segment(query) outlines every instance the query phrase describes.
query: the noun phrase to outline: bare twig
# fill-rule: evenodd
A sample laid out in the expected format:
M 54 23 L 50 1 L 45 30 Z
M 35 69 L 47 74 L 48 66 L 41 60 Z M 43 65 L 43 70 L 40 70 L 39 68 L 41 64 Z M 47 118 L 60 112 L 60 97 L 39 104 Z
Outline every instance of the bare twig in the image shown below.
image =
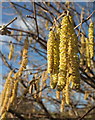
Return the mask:
M 15 5 L 26 10 L 30 12 L 34 12 L 33 11 L 20 5 L 13 2 L 10 2 L 10 3 Z
M 55 120 L 51 115 L 43 103 L 41 99 L 37 99 L 39 100 L 36 100 L 44 111 L 45 111 L 45 113 L 49 119 L 50 120 Z
M 74 29 L 78 28 L 79 26 L 90 19 L 95 12 L 95 9 L 87 18 L 77 25 Z
M 36 26 L 37 36 L 37 40 L 39 40 L 39 33 L 37 20 L 36 13 L 36 6 L 35 2 L 33 3 L 34 9 L 34 18 Z
M 95 106 L 94 106 L 89 110 L 80 118 L 77 120 L 83 120 L 85 116 L 87 116 L 94 108 L 95 110 Z
M 5 29 L 5 28 L 15 21 L 17 18 L 16 16 L 15 18 L 5 25 L 3 26 L 1 30 Z

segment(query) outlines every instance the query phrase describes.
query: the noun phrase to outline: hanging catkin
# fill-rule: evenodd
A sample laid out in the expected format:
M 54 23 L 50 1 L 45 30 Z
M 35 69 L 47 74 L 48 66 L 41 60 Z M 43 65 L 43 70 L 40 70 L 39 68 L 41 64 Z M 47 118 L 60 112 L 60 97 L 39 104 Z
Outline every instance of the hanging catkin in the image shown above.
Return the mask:
M 21 65 L 19 69 L 17 75 L 18 73 L 19 77 L 23 74 L 22 73 L 26 68 L 26 66 L 28 62 L 28 53 L 29 41 L 27 36 L 24 42 L 24 47 L 22 53 L 22 58 Z
M 11 41 L 9 48 L 10 48 L 10 52 L 8 58 L 10 61 L 12 59 L 14 52 L 14 46 L 12 42 Z
M 9 77 L 10 77 L 9 79 L 6 79 L 9 81 L 6 81 L 3 92 L 1 93 L 3 93 L 2 96 L 3 94 L 2 99 L 1 109 L 0 112 L 1 116 L 5 114 L 4 113 L 8 111 L 8 106 L 9 100 L 11 96 L 11 81 L 12 83 L 11 78 L 11 76 L 9 75 L 12 75 L 12 71 L 11 71 L 8 76 Z
M 90 67 L 91 66 L 90 55 L 89 43 L 89 39 L 88 38 L 84 39 L 86 40 L 86 58 L 87 66 Z
M 47 44 L 47 54 L 48 64 L 48 68 L 47 69 L 48 73 L 53 73 L 53 69 L 54 61 L 54 48 L 53 50 L 55 37 L 54 31 L 50 31 L 49 36 L 49 38 Z
M 21 30 L 19 33 L 20 36 L 18 37 L 18 41 L 21 41 L 23 36 L 22 37 L 23 34 Z
M 11 103 L 13 103 L 13 100 L 14 102 L 16 95 L 17 97 L 17 91 L 19 79 L 19 76 L 20 78 L 23 72 L 26 68 L 26 66 L 28 62 L 28 51 L 29 43 L 28 38 L 27 36 L 24 42 L 23 52 L 22 56 L 22 60 L 21 65 L 17 73 L 15 73 L 13 79 L 14 77 L 15 82 L 14 80 L 14 86 L 12 92 Z
M 68 22 L 68 18 L 66 15 L 65 18 L 64 16 L 61 24 L 62 26 L 61 25 L 60 36 L 60 41 L 59 48 L 60 56 L 59 71 L 58 80 L 57 89 L 61 91 L 64 87 L 66 83 L 66 76 L 67 70 L 66 72 L 67 66 L 67 59 L 66 61 L 67 55 L 67 47 L 68 41 L 67 34 Z
M 85 38 L 83 34 L 81 36 L 81 42 L 80 55 L 81 53 L 80 57 L 81 55 L 80 60 L 80 65 L 83 65 L 84 63 L 85 51 L 86 43 L 85 42 Z
M 65 89 L 65 100 L 68 105 L 70 104 L 70 94 L 69 83 L 69 79 L 67 79 Z
M 54 62 L 53 67 L 53 73 L 51 75 L 52 79 L 51 77 L 51 85 L 50 83 L 51 88 L 55 89 L 54 88 L 56 87 L 58 80 L 59 64 L 59 46 L 60 32 L 60 28 L 58 27 L 56 27 L 55 36 L 53 49 L 54 53 L 53 52 L 54 56 L 54 60 L 53 58 Z
M 4 112 L 1 117 L 0 119 L 2 120 L 6 120 L 5 117 L 6 119 L 7 112 Z
M 60 112 L 63 112 L 65 107 L 65 101 L 66 103 L 65 99 L 64 90 L 62 90 L 62 98 L 60 108 Z
M 80 85 L 80 80 L 79 69 L 79 65 L 78 50 L 78 39 L 75 33 L 74 28 L 73 19 L 70 15 L 69 18 L 69 19 L 71 23 L 69 26 L 68 31 L 68 38 L 69 36 L 68 45 L 68 61 L 70 62 L 67 63 L 68 69 L 67 71 L 69 72 L 68 78 L 70 83 L 71 81 L 73 86 L 74 87 L 78 88 Z
M 13 70 L 11 70 L 8 75 L 8 76 L 4 85 L 4 88 L 1 94 L 2 98 L 1 101 L 1 105 L 3 105 L 3 102 L 5 98 L 7 88 L 10 81 L 10 78 L 13 73 Z
M 16 72 L 12 78 L 11 76 L 13 72 L 13 71 L 10 72 L 7 78 L 6 82 L 4 86 L 4 89 L 2 95 L 2 105 L 1 103 L 2 107 L 0 111 L 1 117 L 5 118 L 6 117 L 6 113 L 8 110 L 10 106 L 14 101 L 17 95 L 18 81 L 19 83 L 19 77 L 21 77 L 22 73 L 26 68 L 26 66 L 28 62 L 28 49 L 29 43 L 28 38 L 26 38 L 24 44 L 23 52 L 22 57 L 22 62 L 20 67 L 17 73 Z M 12 81 L 13 80 L 15 81 Z
M 56 98 L 59 99 L 60 99 L 60 91 L 56 91 Z
M 89 32 L 88 30 L 89 36 L 88 34 L 89 38 L 89 49 L 90 55 L 90 59 L 92 59 L 94 55 L 94 23 L 92 21 L 89 26 Z
M 61 24 L 62 26 L 61 25 L 60 36 L 60 41 L 59 48 L 60 56 L 59 71 L 58 80 L 57 89 L 60 91 L 64 88 L 66 84 L 66 80 L 67 68 L 67 58 L 68 44 L 68 29 L 70 25 L 69 21 L 68 16 L 64 16 Z

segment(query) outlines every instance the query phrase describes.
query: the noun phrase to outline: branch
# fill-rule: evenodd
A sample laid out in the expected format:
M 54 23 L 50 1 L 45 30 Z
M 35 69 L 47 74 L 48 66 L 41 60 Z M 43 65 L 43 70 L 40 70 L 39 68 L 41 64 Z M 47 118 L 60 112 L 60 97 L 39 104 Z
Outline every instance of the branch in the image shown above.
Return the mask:
M 34 18 L 36 26 L 37 34 L 37 38 L 39 41 L 39 33 L 37 21 L 36 12 L 36 5 L 34 1 L 33 5 L 34 9 Z
M 95 106 L 94 106 L 89 110 L 80 118 L 77 120 L 83 120 L 85 116 L 87 116 L 94 108 L 95 110 Z
M 95 12 L 95 9 L 87 18 L 77 25 L 74 29 L 78 28 L 79 26 L 90 19 Z
M 7 27 L 7 29 L 10 29 L 10 30 L 20 31 L 29 34 L 29 36 L 32 36 L 33 37 L 33 39 L 36 39 L 37 38 L 37 35 L 34 34 L 28 31 L 22 30 L 21 29 L 11 28 L 10 27 Z M 38 41 L 40 45 L 42 45 L 43 48 L 46 50 L 47 49 L 47 46 L 45 45 L 47 42 L 40 37 L 39 38 L 40 41 Z M 43 42 L 45 42 L 43 43 Z M 44 43 L 46 43 L 44 44 Z
M 44 104 L 43 103 L 41 99 L 37 99 L 39 100 L 36 100 L 40 105 L 43 110 L 44 110 L 46 114 L 49 119 L 50 120 L 55 120 L 48 111 Z
M 0 31 L 4 29 L 16 20 L 17 20 L 17 17 L 15 17 L 15 18 L 5 25 L 4 25 Z
M 26 10 L 30 12 L 34 12 L 33 11 L 20 5 L 13 2 L 10 2 L 10 3 L 15 5 Z

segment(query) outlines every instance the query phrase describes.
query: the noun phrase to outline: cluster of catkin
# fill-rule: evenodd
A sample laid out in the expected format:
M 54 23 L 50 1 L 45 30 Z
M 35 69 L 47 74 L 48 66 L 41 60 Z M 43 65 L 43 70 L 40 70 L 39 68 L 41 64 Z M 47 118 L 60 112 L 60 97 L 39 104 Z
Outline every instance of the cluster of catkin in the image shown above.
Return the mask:
M 66 103 L 69 104 L 70 102 L 69 97 L 70 89 L 73 88 L 79 88 L 80 84 L 79 64 L 78 51 L 78 39 L 75 33 L 74 28 L 73 20 L 72 16 L 68 15 L 70 16 L 64 16 L 62 20 L 61 27 L 62 28 L 55 28 L 55 30 L 51 30 L 49 34 L 49 38 L 47 44 L 47 50 L 48 68 L 48 73 L 50 73 L 50 84 L 51 88 L 57 88 L 57 98 L 60 93 L 61 90 L 63 93 L 63 95 L 65 98 Z
M 17 91 L 18 85 L 19 80 L 23 72 L 26 68 L 26 66 L 28 62 L 28 51 L 29 43 L 28 38 L 26 38 L 24 44 L 23 50 L 22 59 L 21 65 L 18 71 L 19 72 L 14 73 L 14 74 L 12 77 L 13 71 L 14 70 L 10 71 L 10 72 L 6 80 L 3 91 L 2 90 L 2 95 L 1 108 L 0 112 L 1 116 L 2 119 L 6 118 L 7 111 L 9 110 L 10 106 L 14 101 L 17 95 Z
M 92 60 L 94 57 L 94 24 L 92 21 L 89 25 L 88 34 L 88 38 L 85 38 L 83 34 L 82 33 L 81 40 L 81 46 L 80 50 L 81 56 L 80 61 L 80 65 L 83 65 L 85 60 L 88 67 L 90 67 L 92 66 Z

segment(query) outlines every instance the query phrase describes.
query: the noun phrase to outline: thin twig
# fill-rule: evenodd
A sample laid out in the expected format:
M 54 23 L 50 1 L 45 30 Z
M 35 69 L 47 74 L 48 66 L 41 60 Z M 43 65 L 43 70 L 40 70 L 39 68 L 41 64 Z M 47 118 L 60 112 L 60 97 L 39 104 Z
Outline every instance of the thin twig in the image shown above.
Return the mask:
M 95 12 L 95 9 L 87 18 L 77 25 L 74 29 L 78 28 L 79 26 L 90 19 Z
M 94 106 L 89 110 L 80 118 L 77 120 L 83 120 L 85 116 L 87 116 L 94 108 L 95 110 L 95 106 Z
M 15 5 L 26 10 L 30 12 L 34 12 L 33 11 L 20 5 L 13 2 L 10 2 L 10 3 Z
M 33 3 L 34 9 L 34 18 L 36 26 L 37 36 L 37 40 L 39 40 L 39 33 L 37 20 L 36 13 L 36 6 L 35 2 Z
M 9 24 L 4 25 L 4 28 L 3 26 L 1 30 L 5 29 L 5 28 L 15 21 L 17 18 L 16 16 L 15 18 L 8 23 Z

